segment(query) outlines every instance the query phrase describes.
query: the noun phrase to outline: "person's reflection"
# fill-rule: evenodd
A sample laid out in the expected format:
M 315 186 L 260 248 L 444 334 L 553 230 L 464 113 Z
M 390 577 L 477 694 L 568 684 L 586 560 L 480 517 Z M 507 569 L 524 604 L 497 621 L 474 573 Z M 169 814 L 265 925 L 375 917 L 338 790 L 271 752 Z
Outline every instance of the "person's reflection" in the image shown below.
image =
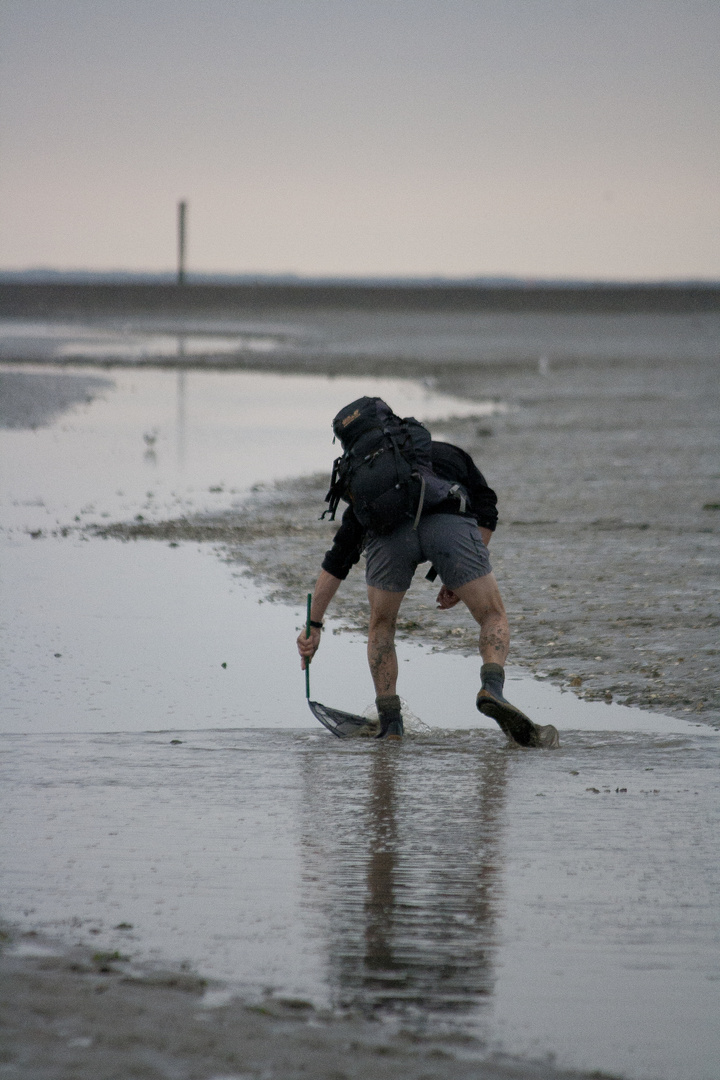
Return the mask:
M 470 746 L 449 741 L 416 746 L 413 753 L 387 753 L 388 747 L 368 747 L 369 754 L 345 756 L 341 767 L 315 775 L 306 789 L 313 827 L 308 837 L 306 879 L 318 881 L 317 894 L 326 927 L 332 997 L 337 1004 L 372 1014 L 388 1012 L 461 1015 L 475 1010 L 491 994 L 494 982 L 493 962 L 497 896 L 501 869 L 500 850 L 507 755 L 501 748 Z M 333 808 L 334 830 L 327 830 L 329 808 Z M 352 809 L 350 814 L 337 815 L 338 806 Z
M 391 972 L 394 966 L 392 950 L 393 927 L 395 900 L 394 881 L 397 847 L 397 832 L 395 823 L 394 778 L 398 755 L 382 753 L 375 754 L 372 769 L 368 819 L 369 829 L 369 856 L 367 870 L 367 894 L 365 904 L 366 921 L 365 926 L 365 965 L 368 972 Z
M 178 368 L 177 374 L 176 421 L 176 431 L 177 465 L 180 470 L 184 469 L 186 452 L 186 401 L 187 391 L 186 382 L 187 374 L 184 369 Z M 178 356 L 182 356 L 181 339 L 179 337 L 178 348 Z

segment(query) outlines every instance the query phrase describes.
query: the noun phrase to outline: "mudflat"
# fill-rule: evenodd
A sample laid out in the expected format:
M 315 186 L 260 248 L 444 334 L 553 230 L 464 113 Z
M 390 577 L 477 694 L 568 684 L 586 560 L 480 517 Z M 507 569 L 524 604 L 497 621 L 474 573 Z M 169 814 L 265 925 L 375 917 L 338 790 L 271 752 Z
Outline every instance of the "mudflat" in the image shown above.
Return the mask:
M 718 317 L 675 316 L 603 329 L 603 320 L 550 322 L 444 315 L 443 319 L 293 311 L 292 317 L 263 310 L 266 354 L 194 355 L 191 366 L 252 367 L 284 373 L 413 375 L 440 392 L 479 402 L 497 401 L 503 410 L 430 422 L 434 436 L 456 442 L 471 453 L 499 495 L 500 523 L 490 549 L 513 628 L 512 662 L 586 699 L 638 705 L 704 725 L 720 726 L 718 576 L 720 519 Z M 130 808 L 142 824 L 158 777 L 163 777 L 164 826 L 189 860 L 180 882 L 200 882 L 195 843 L 212 816 L 200 814 L 188 832 L 187 786 L 178 774 L 175 804 L 168 799 L 169 767 L 160 753 L 143 787 L 131 735 L 116 757 L 128 769 L 127 792 L 111 815 L 103 740 L 92 784 L 76 765 L 87 744 L 60 742 L 53 751 L 54 784 L 38 783 L 33 768 L 44 752 L 25 746 L 29 775 L 17 798 L 19 836 L 37 829 L 70 896 L 82 884 L 97 922 L 69 923 L 60 942 L 34 928 L 35 914 L 5 932 L 2 955 L 5 1072 L 25 1078 L 321 1076 L 568 1077 L 531 1047 L 519 1057 L 497 1056 L 478 1038 L 402 1025 L 277 994 L 255 1000 L 227 995 L 200 968 L 189 970 L 169 955 L 167 964 L 129 961 L 110 900 L 126 866 L 144 868 L 143 849 L 130 857 Z M 594 1017 L 614 988 L 619 921 L 637 973 L 648 958 L 646 905 L 663 901 L 657 941 L 683 940 L 688 952 L 662 955 L 657 980 L 670 1002 L 709 1002 L 716 982 L 711 898 L 717 887 L 712 847 L 714 746 L 679 740 L 569 740 L 551 761 L 505 750 L 489 736 L 462 747 L 470 764 L 464 789 L 478 800 L 477 836 L 508 883 L 494 901 L 499 917 L 514 909 L 520 981 L 531 972 L 533 951 L 574 926 L 576 954 L 588 940 L 606 960 L 607 980 L 587 983 Z M 57 540 L 89 548 L 103 537 L 207 544 L 252 573 L 270 599 L 296 604 L 310 587 L 335 527 L 319 520 L 329 475 L 315 473 L 263 486 L 235 501 L 217 489 L 213 510 L 131 514 L 116 519 L 83 513 L 57 522 Z M 383 949 L 382 914 L 414 916 L 374 837 L 394 814 L 417 827 L 419 807 L 402 802 L 420 788 L 413 776 L 391 800 L 370 792 L 361 852 L 351 825 L 332 858 L 317 857 L 306 880 L 325 904 L 329 869 L 369 875 L 357 890 L 359 950 Z M 17 428 L 40 425 L 103 392 L 117 359 L 102 359 L 95 341 L 86 373 L 56 371 L 23 377 L 20 363 L 57 361 L 45 336 L 39 354 L 5 343 L 0 423 Z M 401 611 L 400 634 L 443 650 L 476 653 L 476 629 L 456 610 L 451 624 L 433 608 L 434 589 L 419 576 Z M 227 806 L 236 814 L 235 774 L 223 759 L 166 734 L 163 751 L 185 753 L 201 807 L 222 778 Z M 361 567 L 354 569 L 333 606 L 347 629 L 364 629 L 367 613 Z M 479 784 L 474 769 L 494 760 L 516 780 L 498 830 L 488 829 L 485 795 L 497 797 L 493 771 Z M 324 783 L 307 783 L 308 804 L 335 779 L 339 806 L 355 782 L 357 805 L 368 795 L 366 774 L 347 763 L 342 785 L 333 742 Z M 435 761 L 437 792 L 449 799 L 446 776 L 458 776 L 454 742 L 447 775 L 437 746 L 407 743 L 400 771 Z M 429 849 L 393 841 L 390 852 L 400 860 L 420 850 L 419 874 L 445 870 L 447 843 L 443 817 Z M 448 906 L 440 892 L 421 904 L 428 928 L 443 927 L 435 914 Z M 478 917 L 457 905 L 455 932 L 477 933 Z M 462 803 L 456 865 L 467 864 L 467 812 Z M 237 313 L 206 334 L 250 332 Z M 58 814 L 56 849 L 37 808 Z M 74 878 L 72 859 L 81 846 L 91 874 Z M 79 843 L 73 828 L 84 808 L 90 834 Z M 10 543 L 33 545 L 51 537 L 39 529 Z M 473 880 L 466 895 L 488 907 L 486 894 Z M 196 761 L 220 762 L 203 784 Z M 335 959 L 347 984 L 349 968 L 335 942 Z M 317 769 L 323 758 L 313 744 L 304 757 Z M 419 805 L 426 813 L 440 803 L 432 791 Z M 703 1045 L 709 1062 L 713 1035 L 705 1024 Z M 61 358 L 83 361 L 72 343 Z M 561 1001 L 565 984 L 559 974 L 552 990 Z M 173 894 L 170 872 L 158 902 Z M 584 1045 L 584 1060 L 607 1060 Z M 243 757 L 252 776 L 257 751 Z M 129 834 L 117 841 L 116 818 Z M 232 863 L 224 833 L 219 848 Z M 324 816 L 311 833 L 322 838 Z M 86 942 L 97 928 L 97 950 Z M 671 1024 L 660 1033 L 672 1045 Z

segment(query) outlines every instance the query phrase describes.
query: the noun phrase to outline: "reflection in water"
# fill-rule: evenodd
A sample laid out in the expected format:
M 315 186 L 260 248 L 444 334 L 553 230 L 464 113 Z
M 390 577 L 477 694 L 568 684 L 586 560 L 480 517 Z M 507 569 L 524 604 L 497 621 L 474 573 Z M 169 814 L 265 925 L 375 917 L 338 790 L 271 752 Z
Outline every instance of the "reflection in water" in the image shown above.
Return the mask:
M 500 851 L 507 754 L 500 748 L 484 748 L 481 758 L 476 740 L 451 746 L 425 739 L 402 747 L 370 746 L 344 753 L 306 755 L 303 843 L 305 877 L 313 908 L 321 916 L 329 960 L 328 980 L 333 1005 L 370 1014 L 391 1013 L 411 1017 L 465 1016 L 487 1000 L 493 989 L 494 933 L 500 876 Z
M 400 965 L 395 962 L 392 946 L 394 926 L 395 881 L 394 876 L 397 851 L 397 832 L 394 783 L 398 758 L 384 754 L 375 755 L 372 768 L 368 829 L 369 857 L 367 864 L 367 892 L 365 902 L 365 985 L 371 984 L 373 972 L 381 979 L 391 977 L 395 971 L 402 984 L 403 973 Z M 391 989 L 388 981 L 384 989 Z M 379 989 L 381 995 L 383 991 L 381 982 Z
M 180 470 L 184 469 L 186 449 L 186 386 L 187 372 L 181 368 L 177 372 L 177 401 L 176 424 L 177 452 L 177 466 Z M 178 346 L 180 351 L 180 340 Z
M 157 465 L 157 456 L 155 446 L 157 440 L 158 432 L 156 427 L 144 432 L 143 437 L 146 447 L 144 455 L 144 461 L 152 465 Z

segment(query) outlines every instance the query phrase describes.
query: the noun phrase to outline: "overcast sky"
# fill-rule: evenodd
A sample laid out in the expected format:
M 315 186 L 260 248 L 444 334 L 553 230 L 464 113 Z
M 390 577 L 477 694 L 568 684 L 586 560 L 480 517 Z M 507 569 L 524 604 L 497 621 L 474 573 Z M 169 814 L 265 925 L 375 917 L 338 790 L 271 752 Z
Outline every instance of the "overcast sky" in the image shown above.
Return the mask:
M 175 263 L 176 202 L 189 202 L 189 271 L 290 272 L 312 275 L 508 275 L 599 278 L 720 278 L 720 0 L 0 0 L 0 268 L 171 269 Z

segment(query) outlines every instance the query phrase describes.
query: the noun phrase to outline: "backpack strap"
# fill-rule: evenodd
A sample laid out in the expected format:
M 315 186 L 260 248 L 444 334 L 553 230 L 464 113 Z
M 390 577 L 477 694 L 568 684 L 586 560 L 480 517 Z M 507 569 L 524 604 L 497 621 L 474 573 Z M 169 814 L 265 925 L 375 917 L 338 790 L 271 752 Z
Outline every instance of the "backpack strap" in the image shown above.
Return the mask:
M 324 520 L 326 515 L 330 514 L 330 520 L 334 521 L 337 508 L 341 499 L 344 486 L 344 477 L 340 477 L 340 466 L 344 456 L 336 459 L 333 464 L 333 468 L 330 487 L 325 497 L 325 501 L 329 504 L 327 509 L 322 514 L 320 520 Z
M 413 523 L 413 529 L 417 530 L 424 506 L 425 498 L 426 484 L 424 475 L 420 472 L 415 471 L 412 475 L 420 480 L 421 487 L 416 514 Z M 398 443 L 398 435 L 386 429 L 383 432 L 390 438 L 397 463 L 404 457 Z M 408 425 L 407 420 L 401 420 L 401 433 L 405 438 L 405 445 L 409 441 L 412 448 L 412 442 Z
M 464 490 L 460 485 L 456 483 L 450 489 L 448 494 L 453 496 L 458 499 L 460 504 L 459 511 L 460 514 L 464 514 L 467 506 L 467 499 Z
M 413 529 L 416 530 L 421 517 L 425 498 L 425 487 L 426 489 L 425 477 L 421 474 L 414 474 L 419 476 L 421 484 L 421 488 L 416 515 L 413 524 Z

